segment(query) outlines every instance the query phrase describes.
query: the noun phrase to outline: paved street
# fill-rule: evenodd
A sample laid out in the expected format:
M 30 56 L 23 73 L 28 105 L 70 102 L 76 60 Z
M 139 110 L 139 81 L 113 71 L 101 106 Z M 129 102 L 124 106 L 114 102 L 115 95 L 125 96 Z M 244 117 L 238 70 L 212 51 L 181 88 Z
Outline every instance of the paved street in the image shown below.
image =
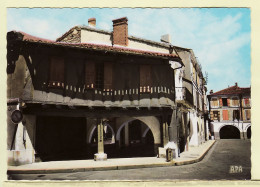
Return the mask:
M 43 174 L 14 174 L 8 177 L 9 179 L 18 180 L 84 180 L 164 180 L 185 179 L 189 180 L 193 179 L 204 180 L 218 180 L 222 179 L 235 180 L 241 180 L 250 179 L 251 175 L 250 171 L 251 169 L 251 160 L 250 162 L 251 149 L 250 151 L 251 144 L 250 140 L 240 140 L 238 139 L 234 140 L 229 139 L 225 140 L 219 140 L 215 143 L 211 149 L 202 161 L 194 164 L 180 166 L 164 167 L 151 168 L 135 169 L 121 170 L 101 171 L 95 171 L 67 173 Z

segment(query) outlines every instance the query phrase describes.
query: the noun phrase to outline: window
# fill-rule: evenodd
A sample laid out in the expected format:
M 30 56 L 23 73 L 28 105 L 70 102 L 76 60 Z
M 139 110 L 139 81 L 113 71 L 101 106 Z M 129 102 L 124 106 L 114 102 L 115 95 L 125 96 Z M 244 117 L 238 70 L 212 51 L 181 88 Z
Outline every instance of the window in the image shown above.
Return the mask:
M 64 59 L 61 57 L 52 57 L 50 63 L 50 68 L 49 85 L 51 87 L 64 87 Z
M 112 91 L 113 87 L 113 64 L 108 62 L 104 63 L 95 63 L 91 61 L 90 61 L 86 63 L 85 70 L 85 85 L 87 89 L 92 89 L 94 88 L 99 89 L 105 91 Z
M 239 120 L 240 118 L 240 114 L 239 110 L 233 110 L 233 122 L 235 120 Z
M 213 119 L 211 120 L 219 120 L 217 121 L 221 120 L 219 118 L 219 111 L 213 111 Z
M 246 120 L 251 120 L 251 110 L 249 109 L 250 110 L 245 110 L 246 118 Z
M 96 67 L 95 65 L 96 70 L 96 74 L 95 79 L 96 77 L 95 84 L 95 88 L 103 90 L 104 84 L 104 64 L 102 63 L 96 63 Z
M 211 106 L 214 107 L 218 107 L 219 106 L 218 101 L 218 99 L 216 98 L 212 98 L 211 101 Z
M 227 98 L 222 98 L 222 106 L 228 106 L 228 103 Z
M 228 110 L 223 110 L 223 120 L 229 120 L 228 114 Z
M 244 98 L 244 102 L 245 106 L 250 106 L 250 103 L 249 98 Z
M 150 92 L 151 87 L 152 83 L 151 70 L 151 66 L 149 65 L 140 65 L 140 93 L 143 93 Z
M 232 106 L 239 106 L 239 101 L 237 97 L 233 97 L 235 98 L 232 98 Z
M 109 62 L 105 63 L 104 64 L 104 91 L 112 91 L 113 87 L 113 64 Z

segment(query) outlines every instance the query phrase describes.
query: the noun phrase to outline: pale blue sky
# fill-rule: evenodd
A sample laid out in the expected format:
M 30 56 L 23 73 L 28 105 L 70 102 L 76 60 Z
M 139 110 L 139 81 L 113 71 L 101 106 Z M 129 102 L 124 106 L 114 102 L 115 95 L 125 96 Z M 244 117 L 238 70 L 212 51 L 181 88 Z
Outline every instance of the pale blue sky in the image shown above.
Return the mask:
M 106 9 L 96 8 L 68 9 L 26 8 L 9 8 L 7 14 L 7 27 L 8 31 L 13 30 L 22 31 L 35 36 L 51 39 L 56 39 L 72 27 L 76 25 L 88 25 L 88 18 L 95 17 L 97 20 L 97 28 L 112 31 L 112 19 L 128 16 L 129 35 L 140 37 L 151 40 L 160 41 L 161 35 L 170 34 L 172 39 L 172 44 L 181 47 L 194 49 L 195 54 L 202 66 L 203 73 L 208 72 L 209 81 L 207 89 L 217 91 L 233 85 L 237 82 L 240 87 L 248 87 L 252 84 L 250 83 L 251 75 L 250 69 L 251 65 L 251 42 L 250 35 L 251 31 L 250 24 L 250 9 L 246 8 L 171 8 L 164 9 L 158 8 L 153 9 L 143 8 Z

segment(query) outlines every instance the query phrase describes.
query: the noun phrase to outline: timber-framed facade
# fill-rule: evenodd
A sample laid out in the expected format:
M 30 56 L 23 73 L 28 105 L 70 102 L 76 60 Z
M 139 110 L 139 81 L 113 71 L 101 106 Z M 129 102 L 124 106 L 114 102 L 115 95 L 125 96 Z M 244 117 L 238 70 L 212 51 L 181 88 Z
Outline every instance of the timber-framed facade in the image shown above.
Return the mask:
M 150 41 L 128 36 L 127 18 L 121 18 L 113 21 L 113 32 L 107 32 L 95 28 L 95 21 L 89 19 L 89 26 L 73 28 L 55 41 L 34 37 L 22 32 L 11 31 L 7 34 L 8 50 L 7 62 L 8 86 L 8 136 L 9 164 L 13 165 L 33 162 L 39 160 L 46 161 L 55 160 L 86 159 L 105 160 L 112 157 L 131 156 L 165 156 L 167 147 L 173 148 L 178 157 L 179 147 L 178 126 L 181 126 L 182 121 L 180 116 L 181 110 L 177 107 L 175 99 L 175 70 L 171 65 L 178 64 L 181 68 L 184 64 L 180 57 L 170 44 Z M 11 119 L 11 115 L 14 110 L 20 110 L 23 114 L 22 122 L 14 124 Z M 128 152 L 129 150 L 141 150 L 137 151 Z M 21 157 L 16 160 L 18 154 Z

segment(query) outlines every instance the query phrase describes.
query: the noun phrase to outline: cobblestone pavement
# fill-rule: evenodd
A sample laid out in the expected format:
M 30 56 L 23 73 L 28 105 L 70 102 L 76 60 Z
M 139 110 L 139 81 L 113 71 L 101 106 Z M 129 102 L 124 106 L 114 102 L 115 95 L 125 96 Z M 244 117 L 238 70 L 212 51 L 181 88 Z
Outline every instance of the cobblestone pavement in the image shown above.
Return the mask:
M 202 161 L 192 164 L 180 166 L 164 167 L 150 168 L 134 169 L 122 170 L 100 171 L 79 172 L 73 173 L 38 174 L 14 174 L 8 177 L 9 179 L 16 180 L 82 180 L 180 180 L 229 180 L 249 180 L 251 177 L 251 163 L 250 159 L 251 153 L 251 140 L 234 140 L 228 139 L 226 140 L 218 140 L 213 146 Z

